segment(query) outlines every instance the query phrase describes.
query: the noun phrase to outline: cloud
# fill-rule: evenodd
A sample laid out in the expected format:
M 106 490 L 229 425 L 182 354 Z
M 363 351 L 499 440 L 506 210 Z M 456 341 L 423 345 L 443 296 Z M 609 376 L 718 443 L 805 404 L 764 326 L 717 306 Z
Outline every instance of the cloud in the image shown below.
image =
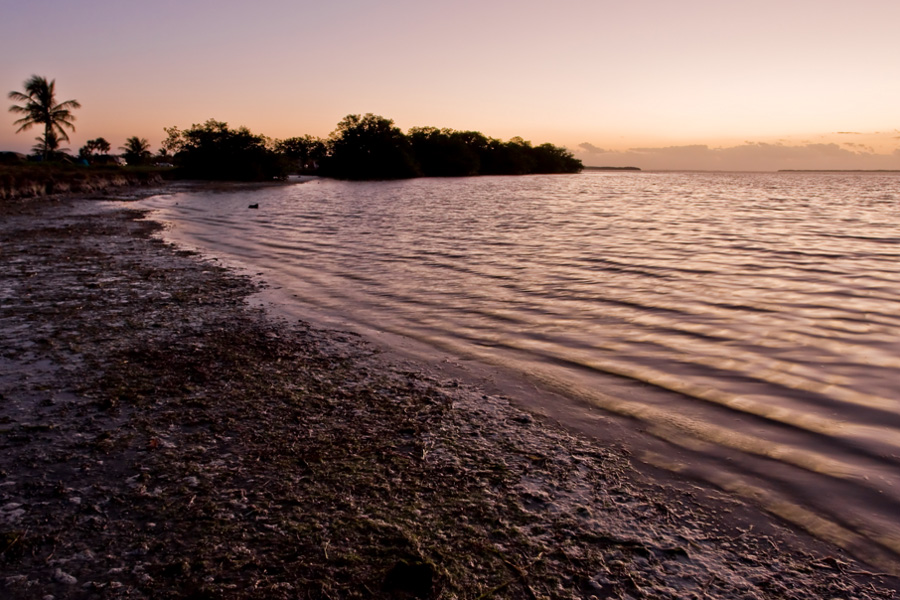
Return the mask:
M 842 144 L 848 147 L 853 148 L 866 153 L 874 154 L 875 152 L 874 148 L 870 146 L 864 145 L 866 144 L 856 143 L 847 142 Z
M 836 133 L 836 134 L 843 135 L 862 135 L 861 132 L 841 131 L 837 132 Z
M 581 148 L 585 152 L 589 154 L 598 154 L 607 153 L 608 151 L 593 145 L 587 142 L 579 144 L 579 148 Z

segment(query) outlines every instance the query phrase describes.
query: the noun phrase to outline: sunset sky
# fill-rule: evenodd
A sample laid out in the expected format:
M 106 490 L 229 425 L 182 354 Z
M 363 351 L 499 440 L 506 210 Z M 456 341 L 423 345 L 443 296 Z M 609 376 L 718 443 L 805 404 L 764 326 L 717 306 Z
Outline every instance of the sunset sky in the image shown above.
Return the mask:
M 151 3 L 128 0 L 0 0 L 0 84 L 4 93 L 19 89 L 32 73 L 56 79 L 59 99 L 81 101 L 71 145 L 74 153 L 88 139 L 103 136 L 117 149 L 128 135 L 147 137 L 156 151 L 167 126 L 185 127 L 213 118 L 276 138 L 308 134 L 325 137 L 345 114 L 370 112 L 394 119 L 402 129 L 422 125 L 477 130 L 502 140 L 518 135 L 533 142 L 565 145 L 589 165 L 634 165 L 649 169 L 900 168 L 900 3 L 896 0 L 758 0 L 749 3 L 724 0 L 491 0 L 439 2 L 416 0 L 255 0 L 157 0 Z M 14 134 L 15 114 L 4 112 L 6 121 L 0 124 L 0 150 L 29 151 L 40 130 Z

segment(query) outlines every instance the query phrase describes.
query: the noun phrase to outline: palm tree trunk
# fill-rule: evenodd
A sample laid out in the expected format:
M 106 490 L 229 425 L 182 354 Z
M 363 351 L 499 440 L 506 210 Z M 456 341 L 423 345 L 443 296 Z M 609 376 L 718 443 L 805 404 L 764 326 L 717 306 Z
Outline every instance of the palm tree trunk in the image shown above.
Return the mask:
M 45 125 L 44 145 L 43 152 L 43 158 L 42 162 L 45 164 L 47 163 L 49 156 L 49 143 L 52 128 L 52 124 L 48 121 Z

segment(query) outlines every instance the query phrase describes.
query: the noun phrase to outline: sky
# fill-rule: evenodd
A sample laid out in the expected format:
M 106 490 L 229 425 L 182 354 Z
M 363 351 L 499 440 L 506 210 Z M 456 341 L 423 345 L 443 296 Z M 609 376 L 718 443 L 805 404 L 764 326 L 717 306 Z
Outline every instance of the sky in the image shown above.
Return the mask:
M 89 139 L 104 136 L 116 149 L 130 136 L 145 137 L 157 150 L 168 126 L 188 127 L 212 118 L 278 139 L 301 135 L 327 136 L 345 115 L 373 113 L 393 119 L 399 127 L 432 126 L 476 131 L 505 140 L 518 135 L 537 144 L 548 142 L 567 147 L 588 165 L 672 169 L 771 170 L 783 168 L 900 169 L 900 3 L 896 0 L 678 0 L 456 0 L 447 3 L 418 0 L 176 0 L 0 0 L 0 83 L 4 92 L 19 90 L 32 73 L 56 80 L 58 99 L 80 101 L 70 145 L 73 153 Z M 28 151 L 41 131 L 14 132 L 16 115 L 6 112 L 0 126 L 0 150 Z

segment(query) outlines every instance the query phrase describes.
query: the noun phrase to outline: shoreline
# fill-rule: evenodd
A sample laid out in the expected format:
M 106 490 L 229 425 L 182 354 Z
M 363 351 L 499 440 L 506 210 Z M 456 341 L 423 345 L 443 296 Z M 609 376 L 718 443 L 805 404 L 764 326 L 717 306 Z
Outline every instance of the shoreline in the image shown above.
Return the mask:
M 511 400 L 407 361 L 392 361 L 358 335 L 277 319 L 248 303 L 259 287 L 250 279 L 153 237 L 160 227 L 128 208 L 102 208 L 85 199 L 65 198 L 0 204 L 0 255 L 11 268 L 2 277 L 0 390 L 0 589 L 6 597 L 237 597 L 241 598 L 466 597 L 798 598 L 825 597 L 890 598 L 900 590 L 898 578 L 887 577 L 717 491 L 687 482 L 654 481 L 634 468 L 623 449 L 583 437 L 517 407 Z

